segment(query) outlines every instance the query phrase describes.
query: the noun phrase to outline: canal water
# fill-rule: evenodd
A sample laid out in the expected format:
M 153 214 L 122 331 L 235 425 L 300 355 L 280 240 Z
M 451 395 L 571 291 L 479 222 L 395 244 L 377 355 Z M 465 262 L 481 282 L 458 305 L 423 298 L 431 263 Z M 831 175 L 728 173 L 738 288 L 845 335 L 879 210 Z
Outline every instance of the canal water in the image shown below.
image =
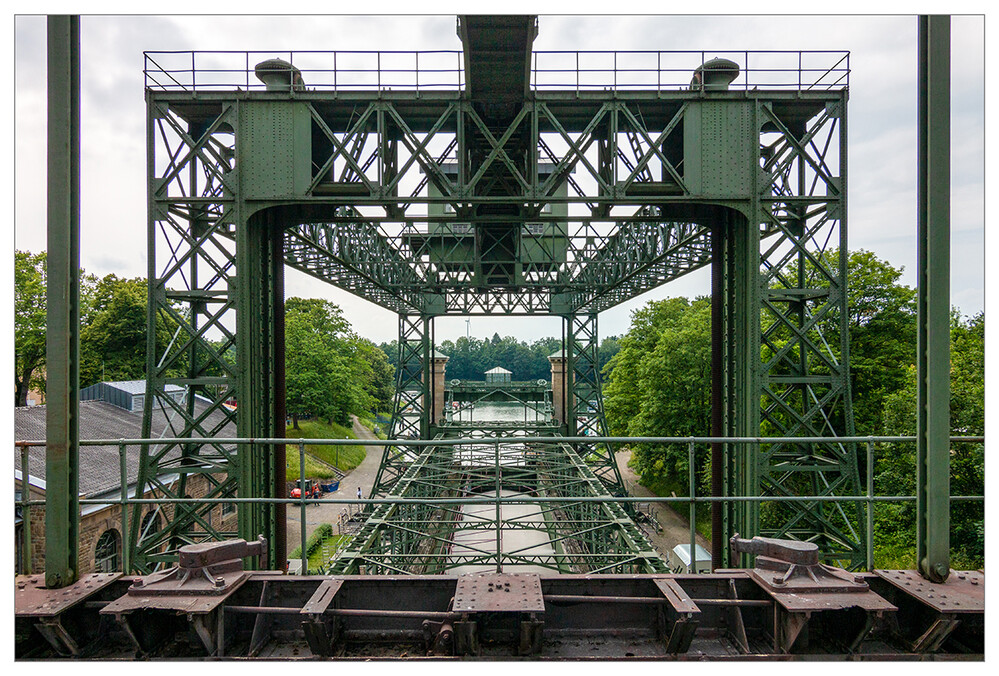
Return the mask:
M 542 414 L 534 409 L 515 402 L 479 402 L 473 408 L 457 410 L 454 420 L 462 422 L 539 422 L 543 420 Z

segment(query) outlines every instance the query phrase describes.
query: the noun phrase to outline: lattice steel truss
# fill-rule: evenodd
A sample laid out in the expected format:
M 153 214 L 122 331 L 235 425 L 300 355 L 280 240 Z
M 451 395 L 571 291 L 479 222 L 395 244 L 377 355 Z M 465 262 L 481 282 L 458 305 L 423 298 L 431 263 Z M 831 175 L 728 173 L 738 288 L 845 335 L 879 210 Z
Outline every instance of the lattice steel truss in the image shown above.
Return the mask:
M 639 87 L 565 91 L 527 87 L 493 109 L 463 91 L 311 89 L 307 86 L 244 91 L 221 86 L 193 91 L 148 88 L 150 326 L 162 314 L 178 324 L 176 339 L 163 351 L 149 338 L 147 405 L 174 411 L 176 438 L 210 438 L 221 430 L 206 425 L 211 412 L 236 425 L 242 438 L 272 438 L 284 432 L 277 357 L 281 352 L 281 272 L 285 264 L 371 301 L 400 315 L 400 369 L 393 435 L 428 437 L 427 392 L 433 316 L 552 314 L 566 319 L 574 401 L 570 411 L 575 432 L 605 433 L 596 361 L 597 313 L 712 262 L 712 229 L 718 229 L 724 269 L 725 425 L 730 436 L 814 434 L 828 437 L 852 432 L 847 372 L 846 301 L 846 86 L 744 89 Z M 857 490 L 855 449 L 830 443 L 798 446 L 779 443 L 727 453 L 726 495 L 840 494 Z M 211 478 L 213 496 L 267 497 L 277 493 L 279 449 L 259 446 L 234 450 L 194 441 L 152 449 L 143 459 L 139 485 L 181 495 L 186 477 L 196 472 Z M 748 536 L 761 532 L 817 539 L 828 556 L 863 561 L 852 510 L 808 503 L 764 513 L 738 502 L 727 511 L 726 530 Z M 395 496 L 425 484 L 415 468 L 445 467 L 446 461 L 397 449 L 386 455 L 375 493 Z M 614 492 L 621 485 L 611 451 L 585 444 L 562 452 Z M 222 535 L 196 510 L 180 510 L 165 528 L 173 544 Z M 240 506 L 240 537 L 275 534 L 275 508 L 260 504 Z M 161 395 L 166 383 L 189 388 L 184 406 Z M 155 558 L 139 548 L 132 560 L 145 567 Z M 239 415 L 224 406 L 235 396 Z
M 458 573 L 482 570 L 513 572 L 544 569 L 562 572 L 616 573 L 668 572 L 667 565 L 618 504 L 608 501 L 612 497 L 590 467 L 569 444 L 543 444 L 521 439 L 485 440 L 479 444 L 425 445 L 386 497 L 393 502 L 377 505 L 347 548 L 328 566 L 331 574 L 409 574 Z M 519 530 L 538 536 L 510 545 Z M 522 507 L 516 515 L 501 514 L 501 510 Z
M 152 412 L 160 407 L 169 421 L 168 437 L 199 439 L 235 435 L 236 415 L 225 403 L 237 397 L 238 380 L 233 356 L 237 338 L 235 330 L 236 302 L 232 292 L 236 269 L 234 212 L 235 176 L 232 172 L 231 138 L 236 116 L 232 106 L 224 106 L 196 123 L 184 119 L 164 104 L 149 100 L 147 121 L 150 218 L 148 264 L 149 294 L 148 325 L 154 328 L 159 319 L 177 327 L 172 339 L 162 353 L 156 344 L 154 329 L 147 332 L 147 384 L 142 435 L 149 439 Z M 211 487 L 206 498 L 231 497 L 239 483 L 239 477 L 230 470 L 238 465 L 234 449 L 220 444 L 196 442 L 147 447 L 141 458 L 137 484 L 169 498 L 185 497 L 190 476 L 203 475 Z M 234 536 L 213 526 L 207 517 L 212 505 L 175 508 L 159 536 L 138 541 L 138 529 L 131 529 L 132 563 L 141 572 L 174 557 L 176 549 L 187 543 Z M 164 394 L 167 383 L 187 388 L 187 395 L 181 402 Z M 141 517 L 141 506 L 133 508 L 132 523 Z

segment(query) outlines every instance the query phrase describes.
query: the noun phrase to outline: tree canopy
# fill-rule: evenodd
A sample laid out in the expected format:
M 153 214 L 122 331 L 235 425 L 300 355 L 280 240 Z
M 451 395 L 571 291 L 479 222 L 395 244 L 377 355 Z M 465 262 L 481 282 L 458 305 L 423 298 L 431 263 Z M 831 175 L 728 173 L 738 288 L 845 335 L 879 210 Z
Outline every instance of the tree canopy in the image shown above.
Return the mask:
M 352 330 L 339 307 L 329 301 L 292 297 L 285 304 L 287 410 L 297 428 L 298 417 L 312 415 L 343 425 L 350 425 L 350 414 L 361 414 L 388 406 L 392 389 L 392 369 L 372 343 L 358 337 Z
M 34 388 L 44 391 L 44 375 L 42 370 L 45 364 L 46 342 L 45 326 L 46 322 L 46 256 L 44 252 L 39 254 L 23 251 L 15 251 L 14 285 L 15 341 L 15 406 L 26 406 L 28 390 Z
M 105 380 L 128 380 L 145 378 L 146 361 L 147 289 L 145 279 L 122 279 L 113 274 L 100 278 L 80 270 L 80 386 L 84 387 Z M 44 374 L 46 342 L 46 253 L 15 251 L 15 275 L 14 294 L 15 316 L 15 406 L 25 406 L 28 389 L 45 390 Z M 157 340 L 164 346 L 169 340 L 171 328 L 163 317 L 157 319 Z
M 625 436 L 708 436 L 710 428 L 710 300 L 674 298 L 651 302 L 633 313 L 630 330 L 618 341 L 620 349 L 605 368 L 605 408 L 610 434 Z M 916 409 L 916 291 L 900 283 L 902 270 L 866 251 L 855 251 L 848 256 L 848 319 L 851 389 L 856 435 L 915 435 Z M 951 426 L 953 435 L 977 436 L 984 434 L 984 314 L 965 320 L 954 314 L 951 333 Z M 915 505 L 911 502 L 879 504 L 877 509 L 878 565 L 885 567 L 912 567 L 915 536 Z M 681 446 L 634 444 L 632 462 L 645 484 L 658 491 L 687 492 L 687 451 Z M 984 517 L 981 502 L 955 502 L 952 508 L 952 546 L 963 565 L 978 566 L 983 562 Z M 914 446 L 894 444 L 881 450 L 874 472 L 878 495 L 913 495 L 915 488 Z M 952 493 L 956 495 L 984 494 L 984 445 L 965 443 L 951 446 Z M 702 490 L 707 490 L 707 456 L 703 453 L 705 465 L 696 468 Z M 839 252 L 827 251 L 824 256 L 836 260 Z M 862 480 L 869 469 L 860 466 Z M 831 322 L 826 331 L 839 331 Z
M 446 369 L 447 379 L 483 381 L 485 372 L 498 365 L 512 372 L 512 380 L 521 381 L 550 380 L 551 372 L 550 355 L 562 349 L 561 339 L 553 337 L 539 338 L 529 343 L 510 336 L 500 337 L 497 332 L 489 339 L 460 337 L 456 340 L 445 340 L 435 345 L 435 349 L 449 358 Z M 609 337 L 600 342 L 598 358 L 602 367 L 619 348 L 616 337 Z M 397 365 L 397 340 L 380 345 L 392 364 Z

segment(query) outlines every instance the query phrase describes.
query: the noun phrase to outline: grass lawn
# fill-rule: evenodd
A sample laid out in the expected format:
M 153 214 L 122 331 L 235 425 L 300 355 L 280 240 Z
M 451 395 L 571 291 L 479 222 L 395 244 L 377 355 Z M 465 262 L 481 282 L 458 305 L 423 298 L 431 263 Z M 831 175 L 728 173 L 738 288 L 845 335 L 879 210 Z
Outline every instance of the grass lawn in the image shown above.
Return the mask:
M 365 448 L 359 445 L 333 446 L 306 444 L 306 477 L 324 479 L 334 476 L 329 469 L 311 460 L 309 454 L 317 457 L 345 472 L 352 470 L 364 460 L 366 453 Z M 340 425 L 327 423 L 319 420 L 301 421 L 297 430 L 290 426 L 286 430 L 286 438 L 290 441 L 300 439 L 355 439 L 356 435 L 350 429 Z M 299 458 L 297 443 L 289 443 L 286 450 L 287 464 L 287 481 L 296 481 L 299 477 Z
M 341 540 L 348 540 L 354 536 L 345 534 L 339 535 L 330 533 L 319 538 L 310 538 L 313 542 L 313 548 L 307 559 L 308 571 L 313 572 L 317 571 L 320 566 L 324 566 L 328 563 L 325 559 L 326 550 L 333 552 Z M 296 547 L 289 557 L 289 560 L 297 560 L 301 558 L 301 547 Z M 331 529 L 331 525 L 326 524 Z M 314 541 L 318 539 L 318 543 Z

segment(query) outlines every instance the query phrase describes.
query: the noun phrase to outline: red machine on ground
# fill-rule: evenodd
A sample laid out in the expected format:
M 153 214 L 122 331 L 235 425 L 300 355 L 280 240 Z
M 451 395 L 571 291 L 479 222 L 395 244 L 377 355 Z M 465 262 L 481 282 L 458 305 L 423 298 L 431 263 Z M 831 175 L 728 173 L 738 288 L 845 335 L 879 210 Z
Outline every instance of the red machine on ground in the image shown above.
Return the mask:
M 321 488 L 318 482 L 316 482 L 311 479 L 305 479 L 304 483 L 305 497 L 310 498 L 318 498 L 321 494 Z M 292 498 L 298 498 L 302 497 L 302 480 L 296 480 L 296 486 L 292 490 L 290 496 Z

